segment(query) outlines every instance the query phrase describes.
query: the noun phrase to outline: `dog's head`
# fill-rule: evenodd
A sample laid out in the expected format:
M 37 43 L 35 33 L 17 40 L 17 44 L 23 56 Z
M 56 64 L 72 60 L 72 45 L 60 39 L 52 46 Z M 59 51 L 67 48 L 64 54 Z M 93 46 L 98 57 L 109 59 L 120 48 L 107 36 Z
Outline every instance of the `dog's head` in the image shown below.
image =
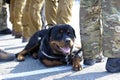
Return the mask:
M 75 38 L 76 38 L 75 32 L 73 28 L 69 25 L 65 24 L 58 24 L 60 25 L 56 25 L 51 28 L 49 32 L 49 44 L 52 50 L 55 54 L 62 55 L 69 55 L 73 47 Z

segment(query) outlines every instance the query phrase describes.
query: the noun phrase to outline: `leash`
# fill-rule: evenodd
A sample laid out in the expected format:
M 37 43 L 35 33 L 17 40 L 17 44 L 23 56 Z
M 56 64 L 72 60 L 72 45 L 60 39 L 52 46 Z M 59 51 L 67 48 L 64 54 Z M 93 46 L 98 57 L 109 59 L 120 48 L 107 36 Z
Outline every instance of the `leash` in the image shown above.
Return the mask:
M 82 50 L 82 48 L 80 48 L 76 53 L 75 51 L 75 55 L 78 55 Z
M 54 26 L 54 24 L 49 24 L 45 25 L 42 29 L 47 29 Z
M 72 61 L 71 60 L 76 57 L 81 58 L 82 58 L 82 49 L 81 47 L 78 51 L 74 51 L 70 53 L 72 54 L 66 56 L 65 59 L 65 60 L 68 66 Z

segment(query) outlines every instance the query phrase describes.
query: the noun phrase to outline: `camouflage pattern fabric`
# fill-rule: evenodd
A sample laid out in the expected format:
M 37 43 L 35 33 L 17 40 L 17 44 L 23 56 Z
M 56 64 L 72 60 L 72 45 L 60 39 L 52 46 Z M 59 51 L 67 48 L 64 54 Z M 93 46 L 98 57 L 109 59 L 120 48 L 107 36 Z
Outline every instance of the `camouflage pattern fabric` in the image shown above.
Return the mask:
M 119 4 L 120 2 L 119 0 L 81 0 L 80 9 L 80 28 L 81 40 L 83 49 L 83 53 L 84 59 L 94 59 L 101 56 L 101 54 L 102 52 L 104 56 L 109 57 L 120 57 L 120 24 L 119 20 L 120 10 L 120 6 L 115 4 L 115 3 Z
M 103 55 L 108 57 L 115 58 L 120 58 L 120 0 L 103 0 L 102 4 L 103 14 L 102 13 L 103 17 L 102 19 L 103 23 L 103 40 L 102 38 L 103 42 L 102 40 L 103 44 L 102 43 L 103 47 Z
M 82 44 L 83 52 L 84 59 L 94 59 L 98 56 L 100 56 L 101 50 L 101 33 L 100 28 L 101 28 L 100 24 L 100 20 L 101 6 L 101 0 L 81 0 L 80 9 L 80 28 L 81 40 Z
M 7 9 L 6 11 L 7 8 L 4 0 L 0 0 L 0 30 L 3 30 L 7 28 Z
M 2 9 L 2 0 L 0 0 L 0 13 Z

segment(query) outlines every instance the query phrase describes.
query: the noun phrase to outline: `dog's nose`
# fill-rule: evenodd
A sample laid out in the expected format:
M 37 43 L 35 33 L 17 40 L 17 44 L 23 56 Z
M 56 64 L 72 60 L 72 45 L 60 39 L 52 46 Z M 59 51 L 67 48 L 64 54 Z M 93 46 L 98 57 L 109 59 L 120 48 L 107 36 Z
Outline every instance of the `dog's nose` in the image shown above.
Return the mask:
M 65 40 L 65 43 L 69 44 L 71 40 L 68 38 Z

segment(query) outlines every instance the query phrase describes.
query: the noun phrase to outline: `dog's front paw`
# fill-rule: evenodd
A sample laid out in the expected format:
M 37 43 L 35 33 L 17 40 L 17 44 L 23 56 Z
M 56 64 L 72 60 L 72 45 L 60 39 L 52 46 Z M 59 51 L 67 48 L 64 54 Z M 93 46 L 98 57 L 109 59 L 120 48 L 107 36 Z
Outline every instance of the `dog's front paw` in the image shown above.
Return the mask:
M 25 59 L 26 58 L 22 55 L 18 54 L 16 56 L 17 61 L 24 61 Z
M 26 50 L 24 50 L 16 54 L 16 57 L 17 61 L 24 61 L 25 59 L 25 55 L 27 55 L 28 51 Z
M 82 69 L 82 67 L 80 63 L 80 59 L 78 58 L 73 58 L 72 61 L 72 66 L 74 71 L 81 71 Z

